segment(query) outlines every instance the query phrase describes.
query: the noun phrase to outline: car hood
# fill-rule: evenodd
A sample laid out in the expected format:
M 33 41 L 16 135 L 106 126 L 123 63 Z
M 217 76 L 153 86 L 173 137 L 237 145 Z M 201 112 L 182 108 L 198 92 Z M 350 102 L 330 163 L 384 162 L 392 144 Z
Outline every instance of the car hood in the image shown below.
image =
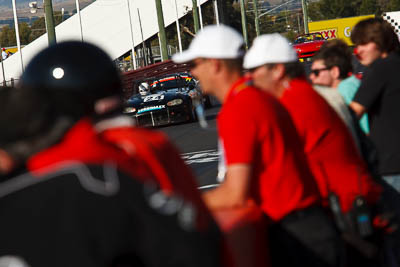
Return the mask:
M 310 51 L 319 50 L 322 45 L 323 45 L 325 41 L 313 41 L 315 42 L 310 42 L 298 44 L 293 45 L 294 48 L 298 51 L 298 50 L 303 51 Z
M 188 97 L 187 93 L 185 92 L 171 91 L 161 91 L 156 93 L 143 96 L 139 94 L 134 96 L 127 100 L 126 105 L 127 106 L 132 106 L 138 108 L 146 106 L 155 105 L 162 105 L 174 99 L 180 98 L 183 99 Z

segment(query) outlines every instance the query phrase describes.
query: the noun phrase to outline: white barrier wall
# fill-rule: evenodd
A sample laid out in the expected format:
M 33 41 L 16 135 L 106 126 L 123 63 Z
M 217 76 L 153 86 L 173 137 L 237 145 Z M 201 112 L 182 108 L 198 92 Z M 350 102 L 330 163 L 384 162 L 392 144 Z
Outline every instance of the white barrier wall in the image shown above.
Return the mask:
M 132 49 L 132 43 L 127 0 L 98 0 L 80 11 L 81 16 L 83 35 L 84 41 L 94 43 L 103 49 L 114 59 L 119 57 Z M 142 41 L 137 9 L 139 10 L 142 24 L 144 41 L 158 32 L 158 25 L 155 0 L 129 0 L 131 19 L 132 23 L 134 43 L 136 47 Z M 81 40 L 79 20 L 78 15 L 76 14 L 56 27 L 56 34 L 57 42 L 68 40 Z M 22 51 L 23 67 L 27 65 L 33 56 L 43 49 L 48 46 L 48 42 L 47 33 L 23 48 Z M 4 65 L 5 80 L 18 79 L 22 72 L 19 52 L 3 61 Z M 175 6 L 175 0 L 162 0 L 165 27 L 175 22 L 176 15 Z M 179 17 L 185 16 L 186 12 L 192 10 L 192 0 L 176 0 Z M 0 83 L 3 83 L 2 67 L 0 63 Z M 196 0 L 202 4 L 209 0 Z

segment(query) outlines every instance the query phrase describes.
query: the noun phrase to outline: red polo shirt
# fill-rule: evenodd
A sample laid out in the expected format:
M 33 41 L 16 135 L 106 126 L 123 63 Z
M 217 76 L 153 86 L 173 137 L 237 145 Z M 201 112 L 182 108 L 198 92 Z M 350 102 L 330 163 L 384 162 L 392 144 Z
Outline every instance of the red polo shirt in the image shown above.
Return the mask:
M 302 79 L 295 79 L 290 82 L 290 86 L 283 94 L 281 101 L 289 112 L 302 139 L 304 150 L 308 158 L 310 166 L 316 179 L 325 204 L 327 204 L 328 189 L 334 192 L 339 196 L 343 211 L 348 211 L 352 206 L 353 201 L 356 196 L 361 194 L 366 197 L 370 203 L 375 203 L 380 195 L 381 189 L 372 179 L 368 172 L 366 165 L 358 153 L 353 140 L 348 130 L 343 122 L 333 109 L 329 105 L 318 93 L 314 91 L 307 81 Z
M 247 84 L 248 80 L 243 78 L 235 83 L 227 97 L 218 117 L 218 125 L 219 135 L 222 142 L 227 165 L 239 163 L 250 164 L 254 173 L 251 182 L 251 196 L 256 202 L 271 219 L 278 221 L 293 211 L 307 207 L 318 201 L 317 187 L 307 166 L 299 138 L 289 115 L 277 99 L 270 95 L 252 87 Z

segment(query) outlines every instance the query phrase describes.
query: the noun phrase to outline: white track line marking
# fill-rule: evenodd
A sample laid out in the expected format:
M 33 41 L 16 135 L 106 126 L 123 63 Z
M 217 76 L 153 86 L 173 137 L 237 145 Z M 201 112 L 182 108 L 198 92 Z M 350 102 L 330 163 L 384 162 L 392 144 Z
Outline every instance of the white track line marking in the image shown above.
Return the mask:
M 207 150 L 195 152 L 192 152 L 181 154 L 182 159 L 187 163 L 185 164 L 202 163 L 217 162 L 219 158 L 219 154 L 220 154 L 218 150 L 214 149 L 215 150 Z

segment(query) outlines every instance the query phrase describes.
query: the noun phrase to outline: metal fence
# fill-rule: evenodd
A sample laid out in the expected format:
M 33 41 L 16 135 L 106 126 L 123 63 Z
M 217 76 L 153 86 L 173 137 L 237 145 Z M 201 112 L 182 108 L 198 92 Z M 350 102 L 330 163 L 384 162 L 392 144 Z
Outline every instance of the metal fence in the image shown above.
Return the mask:
M 136 67 L 137 69 L 154 64 L 154 63 L 158 63 L 162 61 L 160 47 L 158 46 L 152 46 L 152 47 L 144 49 L 140 48 L 136 50 L 136 54 L 135 58 L 136 62 Z M 126 72 L 130 71 L 134 69 L 133 62 L 130 60 L 122 59 L 124 60 L 116 60 L 115 62 L 117 66 L 121 71 L 122 72 Z M 169 58 L 174 54 L 178 52 L 177 48 L 174 46 L 168 45 L 167 48 L 168 54 L 168 58 Z M 146 51 L 146 54 L 143 53 L 143 51 Z

